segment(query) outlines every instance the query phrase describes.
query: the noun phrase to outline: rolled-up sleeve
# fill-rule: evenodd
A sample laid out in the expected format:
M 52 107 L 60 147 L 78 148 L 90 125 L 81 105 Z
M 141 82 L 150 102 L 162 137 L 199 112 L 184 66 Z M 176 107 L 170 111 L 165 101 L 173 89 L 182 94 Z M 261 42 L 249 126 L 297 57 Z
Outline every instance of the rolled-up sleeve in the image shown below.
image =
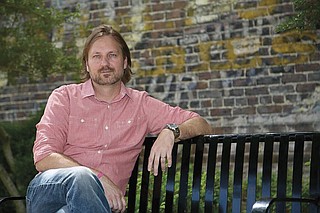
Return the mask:
M 33 150 L 34 156 L 34 163 L 36 163 L 45 157 L 54 152 L 58 153 L 62 153 L 64 146 L 66 142 L 68 127 L 69 104 L 69 100 L 68 95 L 63 86 L 53 91 L 49 98 L 43 115 L 40 121 L 36 126 L 36 138 L 34 144 Z
M 150 96 L 146 93 L 144 97 L 143 105 L 144 113 L 149 116 L 146 117 L 148 117 L 148 121 L 149 133 L 152 134 L 159 134 L 161 130 L 165 127 L 165 125 L 169 123 L 173 123 L 180 124 L 190 119 L 195 117 L 199 117 L 199 114 L 196 113 L 188 110 L 182 109 L 183 108 L 177 106 L 173 107 L 168 104 L 158 100 Z

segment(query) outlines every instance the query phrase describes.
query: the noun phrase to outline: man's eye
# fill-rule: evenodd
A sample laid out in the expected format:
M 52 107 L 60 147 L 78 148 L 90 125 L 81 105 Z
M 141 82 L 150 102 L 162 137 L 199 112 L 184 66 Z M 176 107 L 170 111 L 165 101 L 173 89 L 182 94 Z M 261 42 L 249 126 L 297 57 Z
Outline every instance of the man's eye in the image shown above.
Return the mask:
M 117 56 L 117 54 L 115 53 L 110 53 L 109 56 L 111 58 L 116 58 Z

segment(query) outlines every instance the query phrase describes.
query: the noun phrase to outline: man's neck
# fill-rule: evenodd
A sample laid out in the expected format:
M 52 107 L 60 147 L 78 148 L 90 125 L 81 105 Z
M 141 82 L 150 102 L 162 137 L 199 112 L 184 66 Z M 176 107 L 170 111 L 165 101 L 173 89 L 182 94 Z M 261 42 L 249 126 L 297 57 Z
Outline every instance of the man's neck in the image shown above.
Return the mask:
M 93 86 L 97 99 L 103 101 L 107 102 L 111 102 L 116 97 L 119 95 L 121 88 L 121 81 L 120 81 L 116 83 L 111 85 L 99 85 L 93 82 Z

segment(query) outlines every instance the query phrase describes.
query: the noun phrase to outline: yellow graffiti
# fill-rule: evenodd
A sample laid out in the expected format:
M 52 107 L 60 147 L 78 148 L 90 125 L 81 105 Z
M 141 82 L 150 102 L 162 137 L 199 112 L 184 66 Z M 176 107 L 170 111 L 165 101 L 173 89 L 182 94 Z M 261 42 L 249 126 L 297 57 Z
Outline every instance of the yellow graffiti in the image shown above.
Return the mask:
M 254 9 L 248 10 L 241 12 L 239 12 L 239 16 L 244 19 L 253 19 L 259 17 L 268 15 L 268 10 L 267 8 L 263 8 L 259 9 L 255 8 Z
M 278 0 L 261 0 L 258 5 L 259 6 L 275 6 L 278 2 Z
M 298 55 L 294 57 L 293 56 L 291 57 L 274 57 L 273 59 L 273 63 L 276 65 L 286 65 L 294 63 L 297 64 L 303 63 L 308 61 L 309 59 L 310 58 L 306 55 Z
M 186 46 L 174 46 L 156 47 L 143 51 L 149 51 L 153 60 L 152 65 L 146 65 L 140 64 L 144 57 L 132 59 L 133 66 L 139 76 L 152 76 L 173 73 L 183 73 L 187 70 L 191 72 L 212 71 L 216 71 L 234 69 L 243 69 L 259 67 L 263 66 L 262 57 L 258 54 L 261 47 L 262 38 L 258 36 L 250 38 L 247 37 L 218 41 L 212 41 L 202 42 L 193 46 L 199 59 L 198 64 L 187 64 L 186 57 Z M 291 63 L 303 63 L 309 60 L 310 55 L 316 51 L 316 47 L 314 44 L 317 39 L 316 34 L 311 32 L 298 33 L 292 32 L 272 37 L 272 52 L 278 55 L 272 56 L 271 63 L 278 65 L 285 65 Z M 125 21 L 126 26 L 132 25 L 132 31 L 137 32 L 139 36 L 135 37 L 130 37 L 133 44 L 139 42 L 142 34 L 145 32 L 150 32 L 155 30 L 155 24 L 152 16 L 150 12 L 150 7 L 145 7 L 141 12 L 142 14 Z M 243 8 L 239 8 L 239 18 L 248 19 L 253 19 L 260 17 L 272 15 L 275 7 L 279 2 L 276 0 L 262 0 L 256 5 L 243 4 Z M 197 21 L 197 11 L 194 2 L 190 2 L 186 7 L 186 16 L 184 19 L 185 26 L 193 26 Z M 167 21 L 162 27 L 168 29 L 175 28 L 175 22 L 171 21 Z
M 188 71 L 194 72 L 205 71 L 216 71 L 232 69 L 239 69 L 261 67 L 262 65 L 262 59 L 258 53 L 259 51 L 241 54 L 235 54 L 236 51 L 233 43 L 236 39 L 230 39 L 232 40 L 204 42 L 199 44 L 194 47 L 198 49 L 199 63 L 196 65 L 188 65 Z M 272 44 L 272 49 L 275 53 L 288 54 L 292 53 L 291 55 L 275 56 L 272 60 L 275 65 L 284 65 L 292 63 L 301 63 L 309 61 L 309 55 L 314 52 L 316 48 L 313 41 L 316 39 L 316 35 L 312 33 L 287 33 L 274 38 Z M 186 66 L 185 56 L 186 55 L 184 47 L 170 46 L 168 47 L 160 47 L 152 50 L 155 57 L 155 65 L 152 70 L 141 67 L 136 63 L 134 63 L 135 67 L 139 67 L 139 75 L 147 76 L 151 76 L 169 73 L 180 73 L 185 72 Z M 217 59 L 214 63 L 211 57 L 211 48 L 215 49 L 216 53 L 219 53 L 221 58 Z M 302 53 L 293 56 L 293 53 Z
M 242 8 L 246 11 L 243 11 L 239 12 L 239 17 L 243 18 L 244 19 L 252 19 L 272 14 L 272 12 L 274 9 L 277 3 L 277 0 L 263 0 L 258 3 L 258 6 L 251 9 L 247 8 Z
M 281 34 L 273 39 L 272 44 L 272 48 L 275 52 L 280 53 L 313 53 L 316 49 L 316 48 L 313 43 L 315 43 L 312 41 L 315 41 L 317 36 L 315 33 L 307 32 L 300 32 L 292 31 L 292 32 Z

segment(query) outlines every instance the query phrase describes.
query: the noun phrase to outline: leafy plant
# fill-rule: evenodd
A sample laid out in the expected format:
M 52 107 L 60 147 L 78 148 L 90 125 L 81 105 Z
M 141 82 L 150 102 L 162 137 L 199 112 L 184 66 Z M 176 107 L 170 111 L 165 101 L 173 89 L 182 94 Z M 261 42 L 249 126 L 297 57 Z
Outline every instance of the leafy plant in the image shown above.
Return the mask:
M 74 38 L 64 38 L 63 29 L 63 23 L 71 22 L 78 16 L 78 12 L 62 11 L 54 8 L 50 8 L 46 6 L 43 0 L 4 0 L 0 2 L 0 44 L 1 48 L 0 55 L 0 71 L 7 74 L 8 84 L 16 84 L 17 80 L 23 78 L 27 79 L 31 82 L 44 79 L 52 74 L 71 73 L 79 70 L 80 63 L 76 56 L 78 52 L 76 47 Z M 57 41 L 64 42 L 61 49 L 57 47 Z
M 40 120 L 40 113 L 28 120 L 12 122 L 4 122 L 0 123 L 0 166 L 2 171 L 0 175 L 0 196 L 10 196 L 25 195 L 27 187 L 30 181 L 36 173 L 33 163 L 32 148 L 35 135 L 35 125 Z M 25 208 L 21 202 L 16 201 L 6 204 L 2 209 L 1 207 L 0 212 L 24 212 Z
M 304 31 L 305 30 L 313 30 L 320 29 L 320 1 L 318 0 L 293 0 L 294 10 L 295 8 L 295 13 L 287 18 L 281 23 L 276 27 L 276 32 L 279 32 L 278 33 L 287 31 L 292 30 Z

